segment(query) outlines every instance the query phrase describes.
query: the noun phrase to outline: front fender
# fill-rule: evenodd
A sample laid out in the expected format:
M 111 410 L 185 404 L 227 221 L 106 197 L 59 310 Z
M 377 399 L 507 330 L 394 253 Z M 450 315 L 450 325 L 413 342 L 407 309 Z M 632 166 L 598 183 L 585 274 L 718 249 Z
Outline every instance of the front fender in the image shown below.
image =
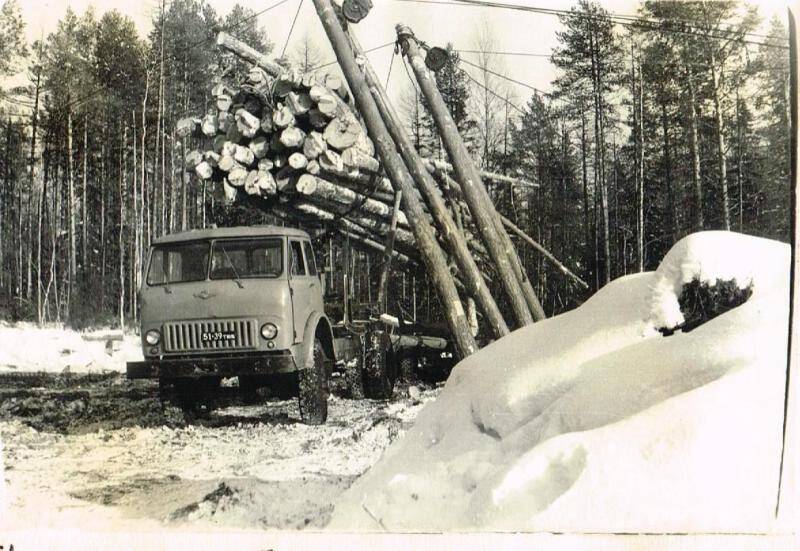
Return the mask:
M 322 312 L 313 312 L 305 324 L 301 352 L 301 361 L 297 363 L 304 368 L 309 368 L 313 367 L 313 350 L 315 338 L 319 337 L 328 358 L 335 361 L 335 351 L 333 345 L 333 335 L 329 320 Z

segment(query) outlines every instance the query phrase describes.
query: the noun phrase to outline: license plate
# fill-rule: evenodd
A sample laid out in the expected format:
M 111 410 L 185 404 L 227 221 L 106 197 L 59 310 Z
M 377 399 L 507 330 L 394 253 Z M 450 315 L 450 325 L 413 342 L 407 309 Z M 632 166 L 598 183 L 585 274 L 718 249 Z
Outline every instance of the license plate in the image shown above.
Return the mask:
M 202 331 L 201 334 L 201 340 L 204 342 L 218 342 L 235 341 L 236 337 L 235 333 L 231 331 Z

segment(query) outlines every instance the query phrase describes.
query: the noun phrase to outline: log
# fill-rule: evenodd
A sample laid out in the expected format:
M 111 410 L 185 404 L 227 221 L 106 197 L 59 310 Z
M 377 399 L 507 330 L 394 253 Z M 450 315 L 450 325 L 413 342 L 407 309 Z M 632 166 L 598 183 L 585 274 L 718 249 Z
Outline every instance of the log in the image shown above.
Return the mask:
M 252 165 L 256 162 L 255 155 L 252 150 L 248 147 L 237 145 L 233 156 L 236 161 L 242 165 L 248 167 Z
M 310 160 L 315 159 L 327 149 L 327 145 L 321 133 L 312 130 L 307 136 L 304 142 L 303 149 L 304 155 Z
M 220 94 L 216 99 L 216 105 L 218 110 L 228 112 L 232 104 L 232 99 L 230 95 L 226 94 Z
M 206 151 L 203 155 L 203 160 L 207 163 L 213 168 L 217 168 L 218 167 L 221 156 L 217 153 L 213 151 Z
M 266 137 L 262 136 L 257 136 L 247 145 L 254 154 L 257 159 L 263 159 L 268 154 L 269 150 L 269 143 Z
M 199 121 L 197 119 L 190 117 L 184 117 L 186 118 L 179 119 L 176 124 L 176 135 L 181 138 L 185 138 L 190 136 L 194 134 L 199 125 Z
M 235 165 L 228 173 L 227 180 L 229 184 L 235 187 L 242 187 L 244 184 L 248 175 L 248 170 L 240 165 Z
M 339 118 L 335 118 L 329 122 L 324 131 L 323 138 L 329 146 L 339 151 L 342 151 L 355 145 L 362 130 L 360 126 L 355 122 L 346 120 Z
M 245 109 L 241 109 L 236 112 L 235 116 L 238 130 L 244 137 L 253 138 L 261 127 L 261 120 L 249 112 Z
M 218 154 L 222 152 L 224 145 L 227 141 L 226 135 L 218 135 L 214 138 L 212 148 L 214 152 L 218 153 Z
M 320 168 L 319 163 L 315 160 L 311 160 L 306 167 L 306 171 L 310 174 L 315 175 L 319 175 L 320 173 Z
M 217 115 L 209 113 L 203 118 L 201 126 L 201 130 L 204 135 L 208 137 L 214 137 L 219 130 L 219 126 L 218 119 Z
M 273 120 L 273 116 L 272 112 L 268 112 L 262 116 L 261 121 L 261 130 L 266 134 L 270 134 L 275 131 L 276 127 Z
M 276 129 L 284 129 L 295 124 L 295 118 L 290 109 L 286 106 L 282 104 L 279 104 L 274 111 L 272 117 L 273 123 Z
M 509 328 L 481 273 L 470 251 L 467 241 L 453 219 L 435 182 L 414 147 L 371 65 L 367 59 L 363 66 L 369 89 L 379 109 L 391 136 L 394 140 L 405 163 L 428 207 L 429 212 L 438 227 L 452 257 L 455 261 L 469 294 L 478 301 L 495 336 L 499 338 L 509 333 Z M 362 49 L 351 31 L 349 37 L 354 51 L 366 59 Z
M 285 147 L 289 149 L 294 149 L 301 148 L 304 144 L 306 134 L 299 128 L 292 126 L 282 131 L 280 137 L 280 141 L 283 145 Z
M 224 198 L 227 203 L 231 203 L 235 201 L 237 197 L 238 193 L 237 188 L 231 185 L 227 179 L 223 179 L 223 184 Z
M 291 191 L 291 186 L 292 180 L 296 173 L 294 169 L 287 165 L 281 168 L 274 176 L 275 181 L 276 185 L 278 191 Z
M 296 69 L 288 69 L 281 73 L 274 85 L 274 94 L 280 97 L 286 97 L 289 93 L 298 88 L 302 85 L 302 74 Z
M 331 73 L 325 76 L 325 86 L 330 90 L 334 92 L 341 98 L 345 101 L 347 101 L 349 97 L 349 94 L 345 85 L 342 79 L 338 76 Z
M 261 158 L 258 163 L 258 171 L 268 172 L 272 170 L 274 166 L 273 160 L 269 158 Z
M 303 195 L 318 197 L 325 200 L 349 206 L 356 206 L 363 211 L 385 219 L 391 219 L 393 215 L 393 209 L 384 203 L 367 197 L 342 186 L 338 186 L 319 177 L 307 173 L 300 176 L 296 184 L 296 190 Z M 398 224 L 408 227 L 408 220 L 405 214 L 401 211 L 397 213 Z
M 363 214 L 353 213 L 348 218 L 344 218 L 328 209 L 307 201 L 298 201 L 294 203 L 293 207 L 299 211 L 325 221 L 335 221 L 339 223 L 344 227 L 357 231 L 367 231 L 384 236 L 389 232 L 390 228 L 386 222 L 372 218 Z M 416 242 L 412 233 L 398 227 L 396 237 L 397 241 L 402 243 L 412 249 L 416 248 Z
M 332 93 L 327 92 L 323 95 L 319 96 L 316 100 L 317 109 L 321 114 L 329 119 L 337 118 L 340 114 L 344 118 L 344 114 L 340 107 L 341 99 Z
M 385 246 L 366 236 L 343 230 L 339 230 L 339 233 L 356 241 L 365 245 L 369 248 L 374 250 L 385 255 L 386 250 Z M 412 259 L 408 256 L 395 250 L 394 249 L 391 253 L 393 259 L 403 264 L 420 263 L 418 259 Z
M 296 117 L 300 115 L 305 115 L 314 105 L 314 103 L 307 92 L 302 92 L 298 93 L 293 91 L 286 96 L 286 104 L 288 108 L 293 114 Z
M 213 167 L 206 161 L 202 161 L 196 165 L 195 170 L 196 174 L 203 180 L 207 180 L 211 178 L 213 174 Z
M 254 67 L 250 69 L 247 77 L 246 82 L 251 85 L 256 86 L 262 85 L 268 82 L 269 78 L 267 74 L 264 70 L 259 67 Z
M 211 93 L 212 97 L 216 98 L 221 95 L 227 93 L 227 89 L 224 83 L 220 82 L 213 87 L 212 86 Z
M 186 154 L 185 159 L 186 169 L 191 170 L 195 168 L 199 163 L 203 161 L 203 154 L 198 150 L 191 150 Z
M 401 191 L 403 195 L 404 211 L 410 222 L 414 232 L 415 241 L 438 293 L 448 326 L 452 334 L 456 350 L 461 358 L 467 357 L 477 350 L 477 345 L 471 334 L 468 322 L 454 279 L 448 270 L 446 258 L 437 241 L 431 227 L 426 222 L 421 204 L 413 192 L 415 185 L 396 150 L 369 90 L 367 84 L 335 12 L 330 0 L 312 0 L 354 97 L 357 106 L 377 147 L 381 162 L 397 191 Z
M 310 88 L 317 83 L 317 78 L 315 73 L 311 71 L 307 71 L 309 72 L 304 73 L 301 81 L 302 87 L 306 88 Z
M 272 174 L 268 171 L 259 170 L 257 172 L 258 176 L 256 182 L 257 187 L 261 190 L 262 194 L 270 196 L 277 194 L 277 184 Z
M 228 156 L 233 157 L 236 152 L 237 146 L 234 142 L 226 140 L 223 144 L 221 151 L 221 156 Z
M 231 36 L 224 32 L 219 32 L 217 36 L 216 42 L 218 46 L 259 67 L 272 77 L 279 77 L 285 69 L 261 53 L 239 40 Z
M 375 173 L 379 172 L 380 168 L 380 163 L 373 157 L 369 156 L 356 147 L 349 147 L 342 152 L 342 161 L 346 167 L 369 171 Z
M 258 174 L 258 170 L 249 171 L 245 180 L 244 187 L 245 192 L 249 195 L 255 195 L 260 194 L 260 189 L 257 184 Z
M 239 165 L 235 160 L 232 155 L 222 154 L 218 164 L 218 168 L 224 172 L 229 172 Z
M 512 257 L 501 234 L 507 235 L 498 222 L 498 216 L 482 182 L 480 175 L 471 158 L 435 82 L 425 65 L 416 40 L 411 30 L 402 25 L 397 25 L 397 37 L 407 58 L 439 131 L 444 145 L 451 160 L 481 238 L 490 254 L 492 263 L 502 283 L 519 325 L 528 325 L 534 322 L 533 309 L 526 296 L 522 281 L 514 269 Z
M 321 169 L 334 172 L 340 172 L 344 171 L 344 165 L 341 156 L 333 150 L 327 149 L 316 159 L 320 165 Z
M 218 132 L 226 133 L 231 124 L 235 122 L 232 114 L 227 111 L 220 110 L 217 117 L 218 125 Z
M 290 167 L 296 170 L 301 170 L 307 167 L 308 163 L 306 156 L 299 152 L 296 152 L 288 157 L 288 163 Z

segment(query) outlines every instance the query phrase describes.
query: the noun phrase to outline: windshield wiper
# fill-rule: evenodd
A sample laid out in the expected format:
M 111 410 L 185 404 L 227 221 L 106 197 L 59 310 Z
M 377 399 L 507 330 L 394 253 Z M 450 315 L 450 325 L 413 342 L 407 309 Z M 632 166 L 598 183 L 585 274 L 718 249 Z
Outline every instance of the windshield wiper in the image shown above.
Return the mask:
M 229 256 L 226 249 L 225 249 L 224 245 L 221 245 L 224 254 L 226 258 L 230 264 L 236 278 L 235 281 L 240 289 L 244 289 L 240 276 L 232 260 Z

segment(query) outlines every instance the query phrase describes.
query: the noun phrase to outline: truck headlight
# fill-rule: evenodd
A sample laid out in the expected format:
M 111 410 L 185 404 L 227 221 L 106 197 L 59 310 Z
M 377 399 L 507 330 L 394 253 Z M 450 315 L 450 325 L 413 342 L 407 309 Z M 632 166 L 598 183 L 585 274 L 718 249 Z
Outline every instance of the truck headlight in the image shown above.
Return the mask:
M 265 323 L 261 328 L 261 334 L 264 339 L 269 340 L 274 339 L 278 333 L 278 329 L 276 325 L 272 323 Z
M 161 336 L 159 330 L 150 330 L 146 332 L 145 338 L 146 342 L 150 345 L 157 345 L 160 341 Z

